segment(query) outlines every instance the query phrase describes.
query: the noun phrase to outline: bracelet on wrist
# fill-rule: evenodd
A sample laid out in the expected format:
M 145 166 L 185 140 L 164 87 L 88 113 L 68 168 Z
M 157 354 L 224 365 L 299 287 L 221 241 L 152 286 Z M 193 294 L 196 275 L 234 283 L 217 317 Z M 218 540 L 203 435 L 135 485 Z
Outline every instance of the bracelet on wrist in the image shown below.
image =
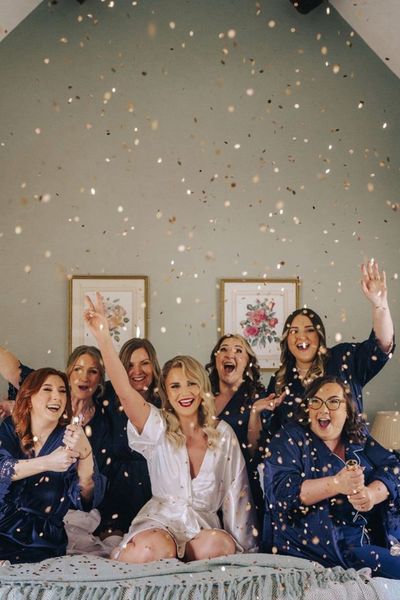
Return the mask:
M 90 451 L 84 456 L 79 455 L 81 456 L 79 456 L 79 460 L 84 460 L 88 458 L 93 452 L 91 448 Z

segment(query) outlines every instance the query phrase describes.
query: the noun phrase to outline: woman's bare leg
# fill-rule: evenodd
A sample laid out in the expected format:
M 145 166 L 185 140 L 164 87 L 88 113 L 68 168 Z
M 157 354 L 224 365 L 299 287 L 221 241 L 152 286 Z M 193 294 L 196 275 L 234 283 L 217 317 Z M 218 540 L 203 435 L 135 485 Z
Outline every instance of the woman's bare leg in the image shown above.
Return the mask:
M 218 529 L 210 529 L 208 530 L 203 530 L 194 538 L 187 543 L 186 547 L 185 560 L 189 561 L 213 558 L 226 555 L 235 554 L 236 550 L 235 542 L 229 534 L 222 530 Z
M 122 562 L 135 563 L 147 563 L 167 558 L 176 558 L 177 554 L 176 545 L 171 535 L 166 531 L 162 529 L 150 529 L 138 533 L 129 541 L 125 547 L 121 549 L 117 548 L 113 551 L 111 558 Z M 116 553 L 119 556 L 116 558 Z

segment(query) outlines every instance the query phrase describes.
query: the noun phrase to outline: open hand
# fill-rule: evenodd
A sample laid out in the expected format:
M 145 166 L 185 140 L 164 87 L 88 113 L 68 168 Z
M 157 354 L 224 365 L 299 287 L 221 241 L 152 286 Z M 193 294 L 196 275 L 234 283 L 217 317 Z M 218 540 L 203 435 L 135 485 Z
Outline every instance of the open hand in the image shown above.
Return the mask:
M 255 414 L 260 414 L 263 410 L 273 411 L 281 404 L 286 394 L 285 390 L 279 397 L 274 393 L 269 394 L 267 397 L 258 399 L 253 403 L 251 407 L 251 411 L 257 413 Z
M 370 260 L 361 266 L 362 279 L 361 282 L 363 293 L 372 304 L 377 307 L 385 307 L 387 304 L 387 297 L 386 276 L 385 271 L 379 271 L 378 263 L 373 260 Z

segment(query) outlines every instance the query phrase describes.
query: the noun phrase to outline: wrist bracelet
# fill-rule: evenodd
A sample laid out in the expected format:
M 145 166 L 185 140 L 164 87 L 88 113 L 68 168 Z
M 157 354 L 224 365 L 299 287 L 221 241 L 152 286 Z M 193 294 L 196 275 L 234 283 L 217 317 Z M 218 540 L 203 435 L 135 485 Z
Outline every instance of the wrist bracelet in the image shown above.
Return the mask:
M 91 448 L 90 451 L 86 454 L 87 455 L 82 457 L 82 455 L 81 457 L 80 455 L 79 460 L 84 460 L 88 458 L 93 452 Z

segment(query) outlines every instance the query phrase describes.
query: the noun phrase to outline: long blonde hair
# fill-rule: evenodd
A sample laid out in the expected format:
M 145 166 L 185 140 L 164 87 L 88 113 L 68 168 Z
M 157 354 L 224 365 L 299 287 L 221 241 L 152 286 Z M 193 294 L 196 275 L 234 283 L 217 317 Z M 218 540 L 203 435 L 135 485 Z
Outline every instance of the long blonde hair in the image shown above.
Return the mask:
M 165 382 L 168 375 L 172 368 L 181 368 L 185 376 L 196 383 L 199 387 L 202 400 L 198 410 L 198 418 L 199 424 L 205 434 L 207 435 L 209 448 L 214 448 L 217 444 L 219 434 L 216 429 L 218 422 L 215 415 L 215 408 L 214 397 L 211 392 L 210 382 L 207 373 L 201 364 L 197 360 L 192 357 L 184 355 L 178 355 L 165 363 L 162 372 L 160 382 L 160 393 L 162 404 L 162 410 L 166 423 L 166 433 L 167 437 L 175 447 L 181 447 L 186 443 L 186 438 L 181 428 L 180 423 L 175 411 L 168 398 Z

